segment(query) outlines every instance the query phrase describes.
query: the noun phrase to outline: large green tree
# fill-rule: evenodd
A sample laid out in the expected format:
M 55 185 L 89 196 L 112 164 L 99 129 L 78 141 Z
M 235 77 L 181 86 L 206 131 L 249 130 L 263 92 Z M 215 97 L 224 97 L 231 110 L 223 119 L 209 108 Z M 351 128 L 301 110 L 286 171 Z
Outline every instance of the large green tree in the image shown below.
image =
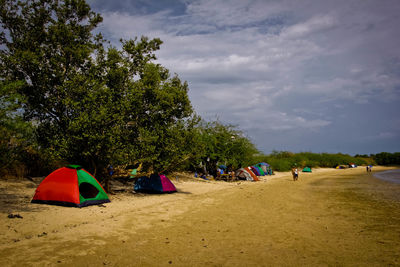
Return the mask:
M 0 23 L 3 30 L 0 36 L 0 73 L 3 84 L 19 83 L 17 92 L 24 97 L 25 101 L 21 107 L 26 121 L 32 121 L 37 127 L 37 137 L 41 147 L 50 149 L 53 157 L 62 156 L 64 151 L 57 146 L 60 142 L 58 138 L 61 134 L 65 134 L 74 111 L 67 108 L 72 96 L 76 95 L 76 86 L 71 83 L 77 76 L 82 75 L 90 68 L 90 56 L 98 44 L 91 32 L 102 19 L 99 15 L 91 11 L 89 6 L 83 1 L 79 0 L 65 1 L 53 1 L 49 0 L 31 1 L 0 0 Z
M 95 172 L 99 171 L 104 174 L 107 163 L 130 163 L 134 161 L 144 162 L 153 171 L 170 170 L 176 162 L 185 159 L 191 151 L 187 145 L 192 135 L 195 120 L 192 116 L 192 108 L 189 100 L 187 83 L 181 81 L 177 75 L 171 76 L 168 70 L 154 63 L 155 53 L 162 43 L 160 39 L 137 38 L 121 41 L 121 49 L 106 46 L 101 35 L 93 36 L 92 31 L 102 20 L 101 16 L 93 12 L 84 0 L 30 0 L 22 2 L 13 0 L 0 0 L 0 23 L 4 30 L 0 37 L 1 80 L 5 83 L 19 83 L 18 92 L 27 99 L 22 108 L 26 120 L 35 122 L 37 138 L 41 148 L 53 157 L 82 164 Z

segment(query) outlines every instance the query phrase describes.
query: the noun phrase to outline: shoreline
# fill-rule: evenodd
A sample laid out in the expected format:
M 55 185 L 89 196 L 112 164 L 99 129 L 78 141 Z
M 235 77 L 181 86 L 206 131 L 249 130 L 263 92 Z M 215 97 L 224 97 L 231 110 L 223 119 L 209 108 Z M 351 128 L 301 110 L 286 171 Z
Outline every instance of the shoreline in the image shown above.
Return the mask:
M 394 169 L 392 170 L 388 170 L 375 173 L 374 174 L 375 177 L 382 180 L 398 184 L 400 184 L 400 169 Z
M 154 195 L 123 193 L 110 196 L 112 202 L 101 206 L 91 206 L 80 209 L 46 205 L 30 204 L 29 196 L 35 189 L 32 183 L 24 181 L 22 186 L 12 182 L 1 181 L 1 191 L 8 189 L 8 197 L 1 199 L 3 205 L 11 205 L 10 209 L 1 209 L 0 214 L 1 232 L 5 233 L 0 237 L 0 263 L 4 266 L 36 265 L 65 266 L 133 265 L 156 266 L 165 265 L 190 266 L 220 265 L 224 266 L 259 265 L 400 265 L 400 185 L 384 182 L 367 173 L 360 168 L 342 170 L 316 169 L 311 173 L 300 173 L 299 181 L 293 182 L 290 172 L 265 177 L 259 182 L 238 181 L 231 183 L 215 181 L 176 181 L 171 179 L 178 189 L 178 194 Z M 7 218 L 7 213 L 19 213 L 23 218 Z M 374 167 L 373 173 L 391 169 L 383 167 Z M 18 203 L 13 205 L 12 194 L 19 194 Z

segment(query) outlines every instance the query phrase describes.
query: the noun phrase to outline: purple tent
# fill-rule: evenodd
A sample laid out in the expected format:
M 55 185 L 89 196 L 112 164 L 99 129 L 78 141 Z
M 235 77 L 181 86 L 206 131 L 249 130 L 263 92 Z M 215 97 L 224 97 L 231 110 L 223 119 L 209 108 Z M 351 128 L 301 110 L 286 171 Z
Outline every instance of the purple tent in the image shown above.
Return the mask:
M 176 188 L 172 182 L 164 175 L 159 175 L 160 177 L 163 189 L 163 192 L 175 192 L 177 191 Z
M 172 182 L 164 175 L 153 174 L 149 177 L 145 176 L 141 177 L 135 182 L 134 189 L 136 192 L 155 193 L 168 193 L 177 192 L 176 188 Z

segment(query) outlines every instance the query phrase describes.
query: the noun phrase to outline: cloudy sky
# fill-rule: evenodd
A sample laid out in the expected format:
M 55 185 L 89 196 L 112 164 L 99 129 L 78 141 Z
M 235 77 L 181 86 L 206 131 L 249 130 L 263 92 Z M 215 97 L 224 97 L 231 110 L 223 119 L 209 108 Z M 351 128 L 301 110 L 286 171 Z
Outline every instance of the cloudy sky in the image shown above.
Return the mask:
M 157 54 L 159 63 L 188 82 L 190 99 L 197 113 L 207 120 L 219 120 L 224 123 L 237 125 L 256 145 L 263 152 L 268 154 L 273 150 L 301 151 L 359 154 L 400 151 L 400 1 L 396 0 L 200 0 L 89 0 L 92 10 L 102 14 L 104 20 L 99 29 L 107 39 L 117 46 L 120 38 L 128 39 L 143 35 L 153 38 L 158 37 L 164 42 Z

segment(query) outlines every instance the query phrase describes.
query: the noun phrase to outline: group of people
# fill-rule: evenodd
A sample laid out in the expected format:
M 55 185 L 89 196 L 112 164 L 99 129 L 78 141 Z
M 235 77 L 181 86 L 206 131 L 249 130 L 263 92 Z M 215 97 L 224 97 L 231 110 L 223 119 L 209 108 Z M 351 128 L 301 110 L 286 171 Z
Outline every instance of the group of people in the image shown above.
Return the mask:
M 217 170 L 216 176 L 214 176 L 218 179 L 222 179 L 233 180 L 235 179 L 235 173 L 232 169 L 231 167 L 226 168 L 226 169 L 218 167 Z
M 372 167 L 373 166 L 370 165 L 366 166 L 366 170 L 367 172 L 371 172 L 372 171 Z

